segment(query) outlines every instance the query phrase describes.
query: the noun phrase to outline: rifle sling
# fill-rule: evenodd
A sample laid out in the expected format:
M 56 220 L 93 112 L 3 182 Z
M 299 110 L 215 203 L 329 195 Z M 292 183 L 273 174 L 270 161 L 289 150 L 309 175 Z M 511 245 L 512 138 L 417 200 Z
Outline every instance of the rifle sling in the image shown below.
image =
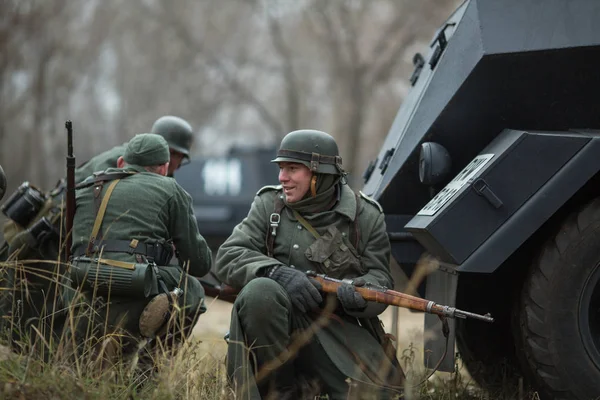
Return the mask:
M 356 201 L 357 201 L 353 226 L 350 232 L 351 237 L 351 241 L 357 251 L 359 250 L 360 232 L 358 221 L 359 208 L 360 204 L 360 197 L 356 194 Z M 266 236 L 266 244 L 267 254 L 269 257 L 273 257 L 274 251 L 274 245 L 275 237 L 272 233 L 272 229 L 268 226 Z M 279 196 L 275 196 L 274 205 L 274 214 L 278 214 L 280 215 L 285 205 Z M 301 217 L 299 218 L 297 213 L 296 217 L 301 222 L 302 222 L 301 218 L 306 222 L 305 228 L 316 238 L 320 237 L 318 233 L 306 220 Z M 313 230 L 312 232 L 306 225 L 310 226 Z
M 319 239 L 320 235 L 312 225 L 303 217 L 295 210 L 292 210 L 294 215 L 301 224 L 316 238 L 314 239 Z
M 102 183 L 107 181 L 111 181 L 117 179 L 121 179 L 138 173 L 134 171 L 122 171 L 124 172 L 119 172 L 103 173 L 93 176 L 93 180 L 91 176 L 75 186 L 75 190 L 86 188 L 98 183 Z
M 87 248 L 86 255 L 90 256 L 89 255 L 92 251 L 97 238 L 98 233 L 100 229 L 104 216 L 108 202 L 116 185 L 117 185 L 120 179 L 115 179 L 117 180 L 112 181 L 103 197 L 101 204 L 97 213 L 96 217 L 90 238 L 88 244 Z

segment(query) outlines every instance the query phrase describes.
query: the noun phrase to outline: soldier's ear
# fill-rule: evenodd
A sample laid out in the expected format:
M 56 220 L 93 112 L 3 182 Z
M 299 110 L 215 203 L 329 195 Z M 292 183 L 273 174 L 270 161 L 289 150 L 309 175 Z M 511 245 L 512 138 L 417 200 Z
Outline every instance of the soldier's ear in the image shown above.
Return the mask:
M 166 163 L 160 166 L 160 170 L 159 171 L 160 175 L 166 176 L 168 175 L 169 163 L 170 162 L 166 162 Z
M 123 158 L 124 157 L 120 156 L 117 161 L 117 168 L 123 168 L 126 164 L 126 163 Z

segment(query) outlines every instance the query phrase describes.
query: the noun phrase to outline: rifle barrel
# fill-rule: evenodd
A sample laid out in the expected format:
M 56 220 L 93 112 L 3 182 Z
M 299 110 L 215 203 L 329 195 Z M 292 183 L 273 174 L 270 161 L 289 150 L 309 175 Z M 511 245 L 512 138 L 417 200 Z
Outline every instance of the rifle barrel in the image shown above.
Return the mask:
M 65 123 L 65 127 L 67 131 L 67 139 L 68 145 L 66 161 L 67 172 L 66 193 L 66 247 L 65 252 L 67 261 L 69 260 L 72 241 L 72 231 L 75 206 L 75 158 L 73 154 L 73 143 L 72 122 L 68 119 Z
M 452 318 L 472 318 L 487 322 L 493 322 L 494 320 L 489 313 L 482 315 L 464 311 L 451 307 L 437 304 L 432 301 L 392 290 L 386 288 L 381 286 L 368 283 L 363 286 L 355 286 L 356 291 L 366 300 L 415 310 Z M 324 292 L 333 293 L 337 293 L 337 288 L 344 283 L 352 285 L 352 281 L 347 279 L 341 280 L 318 274 L 312 271 L 308 271 L 307 275 L 318 281 L 321 285 Z

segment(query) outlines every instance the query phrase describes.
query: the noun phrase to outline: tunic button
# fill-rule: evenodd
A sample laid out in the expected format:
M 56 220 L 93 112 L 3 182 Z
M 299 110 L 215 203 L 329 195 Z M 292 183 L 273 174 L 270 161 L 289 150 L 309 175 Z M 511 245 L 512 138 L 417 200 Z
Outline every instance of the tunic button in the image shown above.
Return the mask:
M 291 268 L 295 268 L 295 266 L 294 265 L 290 265 Z
M 294 249 L 298 249 L 299 247 L 299 245 L 298 244 L 294 244 L 293 247 Z
M 300 230 L 302 230 L 302 226 L 301 225 L 297 225 L 297 229 Z
M 346 235 L 346 233 L 344 232 L 342 232 L 342 236 L 345 237 Z

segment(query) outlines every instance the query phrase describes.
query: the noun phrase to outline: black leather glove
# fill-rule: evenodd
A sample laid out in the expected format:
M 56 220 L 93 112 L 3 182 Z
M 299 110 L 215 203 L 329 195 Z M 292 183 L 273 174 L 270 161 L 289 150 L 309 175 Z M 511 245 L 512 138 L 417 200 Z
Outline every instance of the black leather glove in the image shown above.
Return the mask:
M 358 286 L 362 286 L 365 284 L 365 280 L 362 278 L 357 278 L 353 280 L 354 286 L 346 283 L 339 286 L 337 290 L 337 295 L 338 299 L 345 311 L 349 313 L 358 312 L 365 310 L 368 304 L 356 290 L 355 287 Z
M 274 280 L 284 288 L 290 297 L 293 306 L 303 313 L 309 310 L 317 308 L 322 301 L 322 297 L 319 290 L 323 289 L 318 282 L 310 278 L 303 272 L 287 266 L 275 266 L 265 275 Z

